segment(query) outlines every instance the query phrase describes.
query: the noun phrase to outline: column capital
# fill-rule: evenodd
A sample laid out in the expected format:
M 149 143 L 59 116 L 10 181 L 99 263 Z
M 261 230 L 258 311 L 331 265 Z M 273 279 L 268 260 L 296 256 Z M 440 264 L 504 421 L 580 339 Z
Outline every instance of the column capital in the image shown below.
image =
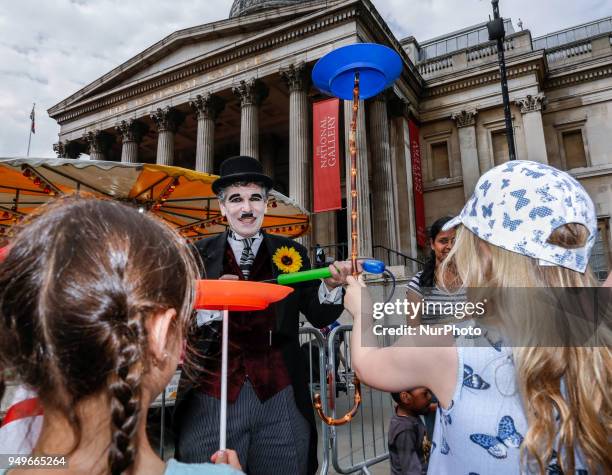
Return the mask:
M 106 156 L 106 154 L 112 145 L 115 141 L 115 137 L 107 132 L 95 129 L 84 133 L 83 138 L 87 145 L 88 150 L 90 155 L 94 153 L 98 153 Z
M 286 67 L 280 69 L 279 74 L 287 86 L 290 92 L 307 90 L 309 83 L 309 77 L 307 68 L 305 64 L 303 62 L 296 64 L 292 64 Z
M 515 104 L 520 107 L 520 112 L 525 115 L 526 113 L 540 111 L 544 109 L 546 100 L 544 94 L 540 93 L 535 95 L 527 95 L 526 97 L 516 100 Z
M 115 130 L 121 135 L 122 143 L 129 142 L 135 142 L 139 143 L 141 141 L 143 136 L 147 133 L 148 129 L 146 125 L 139 121 L 134 119 L 121 120 L 115 127 Z
M 192 109 L 197 119 L 210 119 L 214 121 L 223 110 L 225 106 L 225 101 L 218 96 L 209 92 L 202 95 L 198 94 L 196 97 L 189 100 L 189 104 Z
M 82 147 L 80 143 L 75 141 L 59 141 L 53 145 L 53 149 L 59 158 L 78 159 L 81 154 Z
M 458 128 L 464 127 L 475 126 L 476 121 L 476 117 L 479 111 L 475 110 L 471 110 L 467 111 L 463 110 L 456 113 L 451 114 L 451 119 L 455 121 Z
M 158 108 L 150 114 L 150 118 L 156 125 L 158 132 L 163 132 L 168 131 L 175 132 L 184 119 L 184 114 L 177 110 L 168 106 L 162 108 Z
M 241 107 L 248 105 L 258 105 L 268 96 L 269 90 L 267 86 L 261 81 L 255 78 L 252 78 L 247 80 L 241 80 L 238 85 L 233 87 L 232 91 L 236 97 L 240 100 Z

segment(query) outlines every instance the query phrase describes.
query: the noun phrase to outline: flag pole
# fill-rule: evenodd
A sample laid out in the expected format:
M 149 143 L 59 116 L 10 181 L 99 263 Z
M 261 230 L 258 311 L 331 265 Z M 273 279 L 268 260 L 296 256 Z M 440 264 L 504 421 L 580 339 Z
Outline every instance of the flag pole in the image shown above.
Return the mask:
M 34 125 L 34 117 L 35 103 L 33 103 L 33 106 L 32 111 L 30 115 L 31 123 L 29 131 L 28 145 L 27 150 L 27 157 L 29 157 L 30 151 L 31 139 L 33 131 Z

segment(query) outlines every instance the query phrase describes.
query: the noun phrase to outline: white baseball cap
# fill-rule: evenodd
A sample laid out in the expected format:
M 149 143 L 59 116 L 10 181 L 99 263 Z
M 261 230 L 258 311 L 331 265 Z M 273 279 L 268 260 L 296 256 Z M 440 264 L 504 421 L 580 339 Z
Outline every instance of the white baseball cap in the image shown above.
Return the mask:
M 504 249 L 538 259 L 540 265 L 554 265 L 568 268 L 583 273 L 586 268 L 597 234 L 597 222 L 594 204 L 582 185 L 567 173 L 550 166 L 537 162 L 517 160 L 508 162 L 492 169 L 483 174 L 478 181 L 474 192 L 459 215 L 444 225 L 444 231 L 462 224 L 481 239 Z M 589 236 L 585 245 L 579 248 L 569 249 L 547 243 L 548 238 L 555 229 L 567 223 L 580 223 L 589 230 Z

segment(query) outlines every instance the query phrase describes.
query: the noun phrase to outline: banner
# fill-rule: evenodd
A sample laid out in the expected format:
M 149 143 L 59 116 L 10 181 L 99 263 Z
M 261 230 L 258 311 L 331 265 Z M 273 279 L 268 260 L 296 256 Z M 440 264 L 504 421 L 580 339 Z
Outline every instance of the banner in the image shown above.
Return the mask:
M 409 131 L 412 173 L 416 232 L 417 244 L 422 247 L 427 246 L 427 237 L 425 221 L 424 199 L 423 190 L 423 184 L 420 149 L 419 129 L 414 121 L 409 120 Z
M 339 139 L 339 99 L 334 98 L 313 103 L 313 188 L 314 198 L 313 209 L 314 213 L 341 209 L 340 162 Z

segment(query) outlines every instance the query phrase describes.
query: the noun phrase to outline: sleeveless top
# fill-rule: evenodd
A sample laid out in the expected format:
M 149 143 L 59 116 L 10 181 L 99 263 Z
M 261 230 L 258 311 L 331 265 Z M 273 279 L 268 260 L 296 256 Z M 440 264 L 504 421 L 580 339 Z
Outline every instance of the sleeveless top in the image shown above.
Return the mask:
M 528 473 L 539 473 L 536 463 L 534 467 L 521 466 L 520 447 L 528 428 L 526 416 L 516 378 L 511 348 L 502 346 L 501 340 L 495 340 L 485 330 L 482 337 L 459 337 L 456 342 L 458 358 L 457 384 L 449 407 L 445 410 L 439 406 L 436 416 L 437 422 L 434 431 L 428 474 L 443 475 L 514 475 Z M 562 475 L 554 453 L 545 473 Z M 576 475 L 587 475 L 581 454 L 576 450 Z

